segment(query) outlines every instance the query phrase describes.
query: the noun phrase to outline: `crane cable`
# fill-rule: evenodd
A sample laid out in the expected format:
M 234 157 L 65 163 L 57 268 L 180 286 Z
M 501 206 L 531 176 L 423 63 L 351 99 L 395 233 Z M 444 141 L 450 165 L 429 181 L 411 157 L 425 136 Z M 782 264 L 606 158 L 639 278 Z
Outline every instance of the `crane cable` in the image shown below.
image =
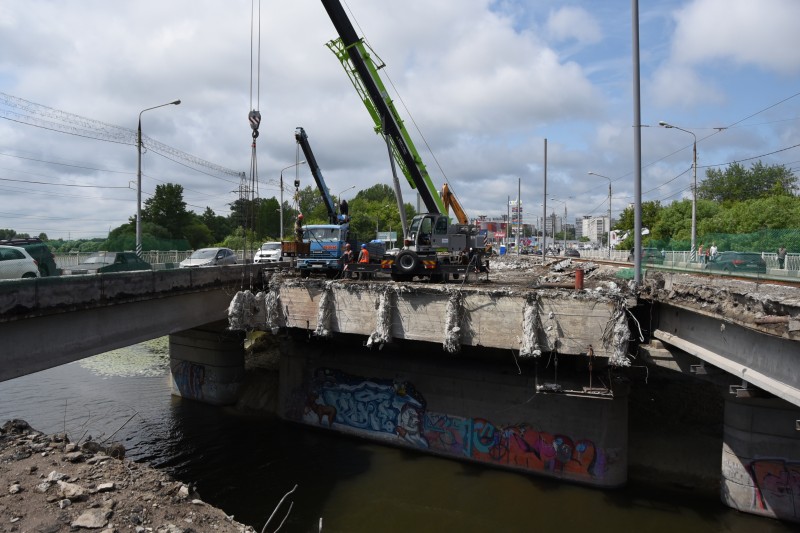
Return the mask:
M 258 109 L 260 105 L 260 59 L 261 37 L 261 0 L 258 0 L 258 25 L 256 65 L 254 67 L 253 50 L 255 42 L 254 28 L 256 16 L 255 11 L 255 0 L 251 0 L 251 27 L 250 58 L 250 110 L 248 117 L 252 132 L 250 176 L 249 182 L 240 188 L 240 200 L 243 200 L 243 224 L 244 259 L 247 260 L 247 251 L 248 229 L 256 230 L 256 200 L 258 196 L 258 190 L 257 145 L 256 140 L 259 135 L 258 129 L 261 121 L 261 115 Z M 255 72 L 256 105 L 253 107 L 254 74 Z

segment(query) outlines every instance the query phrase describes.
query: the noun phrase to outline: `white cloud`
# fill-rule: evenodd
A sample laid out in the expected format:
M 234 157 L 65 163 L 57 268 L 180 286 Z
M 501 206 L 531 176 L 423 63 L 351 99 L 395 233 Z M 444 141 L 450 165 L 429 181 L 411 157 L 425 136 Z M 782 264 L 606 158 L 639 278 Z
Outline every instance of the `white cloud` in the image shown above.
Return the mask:
M 582 8 L 571 6 L 567 6 L 551 12 L 547 22 L 547 30 L 549 34 L 559 41 L 574 40 L 581 44 L 593 44 L 601 41 L 603 36 L 600 26 L 592 15 Z
M 800 2 L 793 0 L 696 0 L 675 13 L 676 28 L 672 48 L 672 59 L 675 63 L 695 66 L 720 60 L 728 61 L 734 66 L 752 65 L 784 74 L 795 74 L 800 71 L 800 32 L 797 25 L 800 20 Z

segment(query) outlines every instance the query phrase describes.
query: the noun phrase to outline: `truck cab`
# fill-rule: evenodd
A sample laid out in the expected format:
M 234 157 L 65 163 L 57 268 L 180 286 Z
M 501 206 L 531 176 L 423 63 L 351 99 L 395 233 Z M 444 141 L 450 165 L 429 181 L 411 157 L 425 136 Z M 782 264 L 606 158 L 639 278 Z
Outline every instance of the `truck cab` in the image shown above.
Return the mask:
M 344 246 L 347 241 L 349 230 L 349 224 L 336 225 L 332 224 L 320 224 L 304 226 L 303 241 L 309 243 L 309 254 L 297 257 L 296 267 L 300 272 L 301 277 L 307 277 L 312 273 L 323 273 L 330 278 L 336 277 L 342 268 L 340 259 L 344 252 Z

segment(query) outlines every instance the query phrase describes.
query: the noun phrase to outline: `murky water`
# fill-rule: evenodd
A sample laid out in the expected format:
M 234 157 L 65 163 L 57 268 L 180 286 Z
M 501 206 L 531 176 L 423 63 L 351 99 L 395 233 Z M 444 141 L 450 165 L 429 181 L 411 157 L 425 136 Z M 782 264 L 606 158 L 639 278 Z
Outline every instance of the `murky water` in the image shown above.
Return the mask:
M 281 532 L 315 532 L 322 516 L 324 532 L 530 532 L 534 531 L 750 532 L 766 533 L 796 531 L 788 524 L 731 511 L 714 497 L 694 495 L 691 491 L 633 483 L 619 491 L 604 491 L 423 455 L 285 423 L 276 418 L 248 415 L 170 396 L 166 344 L 163 340 L 111 352 L 0 384 L 0 423 L 11 418 L 22 418 L 44 432 L 67 431 L 73 440 L 89 435 L 98 441 L 109 438 L 125 443 L 129 458 L 150 463 L 184 481 L 196 483 L 202 498 L 260 530 L 283 495 L 297 484 L 289 517 Z

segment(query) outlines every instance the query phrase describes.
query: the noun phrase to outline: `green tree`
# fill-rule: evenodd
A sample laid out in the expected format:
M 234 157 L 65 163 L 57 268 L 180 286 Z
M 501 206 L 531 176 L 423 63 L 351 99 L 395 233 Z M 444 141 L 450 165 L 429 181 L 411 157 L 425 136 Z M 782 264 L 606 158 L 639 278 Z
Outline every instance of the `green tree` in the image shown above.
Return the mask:
M 232 224 L 231 219 L 220 215 L 216 215 L 210 207 L 207 207 L 200 217 L 200 221 L 210 230 L 213 237 L 212 242 L 219 243 L 232 231 L 235 226 Z
M 277 238 L 280 232 L 280 219 L 279 204 L 278 200 L 273 197 L 262 200 L 259 206 L 256 222 L 256 233 L 259 238 L 263 240 L 267 238 Z
M 634 226 L 634 210 L 633 206 L 628 206 L 620 215 L 615 227 L 616 230 L 628 233 L 627 237 L 616 247 L 619 249 L 632 249 L 634 244 L 634 236 L 633 232 Z M 651 201 L 649 202 L 643 202 L 641 207 L 642 211 L 642 229 L 646 228 L 651 232 L 655 229 L 661 209 L 663 209 L 659 201 Z M 642 239 L 645 241 L 650 239 Z
M 169 238 L 179 239 L 183 237 L 184 228 L 191 223 L 191 214 L 186 208 L 186 204 L 183 199 L 183 188 L 180 184 L 169 184 L 157 185 L 153 196 L 145 200 L 142 212 L 142 222 L 149 222 L 165 228 L 169 234 Z
M 697 187 L 698 198 L 706 199 L 724 203 L 729 202 L 742 201 L 778 195 L 793 195 L 797 188 L 797 179 L 789 169 L 782 165 L 765 166 L 760 160 L 747 169 L 739 163 L 733 163 L 724 170 L 716 169 L 707 169 L 705 178 Z
M 0 240 L 5 240 L 14 238 L 17 234 L 16 230 L 10 229 L 0 229 Z

